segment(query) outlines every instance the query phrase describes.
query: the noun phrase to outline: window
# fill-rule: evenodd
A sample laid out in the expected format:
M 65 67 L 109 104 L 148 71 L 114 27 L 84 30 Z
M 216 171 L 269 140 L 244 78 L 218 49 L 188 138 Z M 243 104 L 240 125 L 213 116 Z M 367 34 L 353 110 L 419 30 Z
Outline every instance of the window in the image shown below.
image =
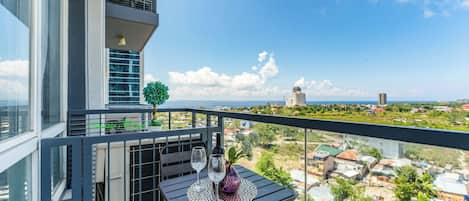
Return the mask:
M 31 165 L 31 156 L 28 156 L 6 170 L 0 173 L 0 201 L 30 201 L 32 196 L 31 189 L 32 182 L 31 181 L 31 174 L 32 170 Z
M 0 141 L 28 131 L 30 127 L 29 91 L 30 87 L 29 83 L 30 63 L 29 59 L 30 43 L 29 35 L 30 33 L 30 2 L 26 0 L 24 1 L 0 1 L 0 26 L 9 30 L 4 30 L 0 39 L 0 95 Z
M 47 1 L 43 1 L 43 21 L 42 28 L 43 32 L 42 37 L 42 49 L 41 51 L 43 55 L 42 67 L 43 71 L 42 90 L 42 128 L 45 129 L 59 122 L 60 121 L 61 101 L 61 70 L 60 25 L 60 0 L 51 0 Z
M 136 51 L 128 51 L 122 50 L 110 49 L 109 52 L 110 63 L 109 68 L 109 91 L 108 95 L 110 104 L 140 104 L 140 83 L 141 79 L 140 72 L 140 67 L 132 64 L 133 63 L 139 63 L 140 53 Z
M 64 157 L 64 148 L 62 147 L 55 147 L 51 148 L 51 165 L 52 163 L 51 170 L 52 179 L 51 177 L 52 186 L 51 184 L 52 190 L 53 193 L 55 190 L 64 179 L 65 178 L 64 165 L 65 164 Z

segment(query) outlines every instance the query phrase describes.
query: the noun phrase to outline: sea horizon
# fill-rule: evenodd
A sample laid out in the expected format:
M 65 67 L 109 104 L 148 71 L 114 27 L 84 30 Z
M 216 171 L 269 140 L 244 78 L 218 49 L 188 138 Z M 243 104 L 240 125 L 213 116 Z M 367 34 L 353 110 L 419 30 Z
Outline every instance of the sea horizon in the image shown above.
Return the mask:
M 269 101 L 255 100 L 257 101 L 241 100 L 236 101 L 234 100 L 223 101 L 221 100 L 173 100 L 169 101 L 159 107 L 162 108 L 181 108 L 185 107 L 190 108 L 208 108 L 225 107 L 232 108 L 241 107 L 245 107 L 262 106 L 270 104 L 285 105 L 285 101 L 273 100 Z M 335 104 L 356 105 L 360 105 L 377 104 L 377 101 L 373 100 L 368 100 L 340 101 L 335 101 L 331 100 L 323 101 L 317 100 L 319 101 L 307 101 L 306 104 L 309 105 L 328 105 Z M 389 104 L 400 103 L 436 103 L 440 101 L 428 100 L 397 100 L 395 101 L 388 101 Z

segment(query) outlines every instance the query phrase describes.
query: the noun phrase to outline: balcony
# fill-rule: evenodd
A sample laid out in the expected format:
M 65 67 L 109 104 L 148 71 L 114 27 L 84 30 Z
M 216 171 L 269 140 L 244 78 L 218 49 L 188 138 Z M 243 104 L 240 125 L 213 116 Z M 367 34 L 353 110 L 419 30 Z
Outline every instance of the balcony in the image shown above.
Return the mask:
M 50 201 L 51 177 L 51 148 L 66 147 L 70 149 L 68 176 L 73 200 L 162 200 L 158 185 L 164 178 L 160 178 L 160 152 L 166 145 L 176 145 L 179 151 L 186 151 L 196 144 L 204 144 L 209 151 L 214 145 L 214 133 L 224 132 L 222 142 L 225 147 L 236 145 L 250 153 L 250 158 L 239 161 L 241 165 L 262 174 L 264 170 L 258 161 L 270 161 L 276 171 L 289 175 L 287 179 L 265 176 L 282 185 L 296 191 L 301 199 L 308 197 L 327 200 L 332 196 L 331 188 L 337 185 L 337 180 L 353 181 L 355 191 L 377 200 L 388 200 L 394 198 L 396 170 L 408 165 L 419 172 L 429 172 L 434 179 L 435 190 L 441 200 L 447 197 L 467 199 L 467 194 L 458 194 L 444 183 L 449 182 L 447 176 L 457 176 L 451 185 L 457 184 L 460 190 L 468 184 L 469 133 L 465 132 L 359 123 L 232 112 L 182 108 L 184 109 L 160 109 L 158 114 L 163 123 L 162 131 L 150 131 L 148 124 L 152 110 L 140 109 L 69 111 L 68 133 L 75 135 L 66 137 L 45 139 L 41 141 L 41 200 Z M 181 172 L 172 176 L 177 177 L 186 174 Z
M 154 32 L 157 28 L 159 23 L 158 16 L 156 9 L 156 0 L 106 0 L 106 48 L 132 50 L 141 51 Z M 121 42 L 125 39 L 125 43 Z

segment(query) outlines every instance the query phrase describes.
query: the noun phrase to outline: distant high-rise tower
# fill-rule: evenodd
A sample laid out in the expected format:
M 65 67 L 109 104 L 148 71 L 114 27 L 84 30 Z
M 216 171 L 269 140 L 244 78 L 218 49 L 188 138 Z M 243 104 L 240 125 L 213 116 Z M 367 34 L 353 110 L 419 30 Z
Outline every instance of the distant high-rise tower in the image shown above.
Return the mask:
M 302 92 L 300 87 L 297 86 L 293 88 L 292 93 L 292 97 L 287 99 L 286 100 L 286 106 L 290 107 L 295 106 L 306 106 L 306 100 L 305 93 Z
M 387 94 L 385 93 L 379 93 L 379 96 L 378 105 L 387 105 Z

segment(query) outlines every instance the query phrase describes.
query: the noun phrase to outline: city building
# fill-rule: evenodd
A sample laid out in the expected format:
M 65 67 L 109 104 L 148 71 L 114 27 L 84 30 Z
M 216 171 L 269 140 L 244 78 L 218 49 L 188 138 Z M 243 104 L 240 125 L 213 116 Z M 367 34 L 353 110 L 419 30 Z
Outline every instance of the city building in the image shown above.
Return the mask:
M 142 52 L 131 50 L 108 49 L 108 73 L 109 77 L 108 82 L 108 103 L 111 107 L 117 105 L 121 107 L 131 106 L 140 104 L 144 104 L 143 95 L 143 87 L 144 69 L 143 50 Z
M 453 111 L 453 108 L 448 106 L 435 106 L 432 108 L 436 111 L 441 112 L 449 112 Z
M 240 128 L 244 128 L 248 129 L 253 128 L 253 123 L 250 121 L 241 120 L 239 121 L 240 125 Z
M 297 87 L 294 87 L 292 91 L 292 95 L 291 97 L 286 99 L 286 103 L 284 104 L 288 107 L 299 106 L 306 106 L 306 97 L 305 93 L 302 92 L 300 87 L 296 86 Z
M 314 152 L 311 153 L 307 155 L 308 161 L 308 165 L 312 166 L 310 171 L 315 175 L 323 178 L 327 178 L 328 174 L 332 171 L 334 170 L 334 162 L 335 156 L 336 156 L 342 152 L 341 150 L 333 148 L 333 147 L 326 145 L 322 144 L 317 147 Z
M 365 171 L 365 166 L 359 162 L 360 156 L 360 154 L 355 150 L 347 150 L 337 155 L 335 159 L 335 169 L 332 175 L 339 176 L 349 179 L 359 179 L 364 175 Z
M 378 101 L 378 105 L 383 106 L 387 105 L 387 94 L 385 93 L 379 93 Z
M 403 158 L 401 159 L 384 159 L 380 160 L 378 164 L 373 167 L 370 171 L 372 174 L 378 176 L 393 177 L 396 175 L 395 170 L 400 167 L 406 166 L 410 166 L 412 165 L 410 160 L 408 159 Z

